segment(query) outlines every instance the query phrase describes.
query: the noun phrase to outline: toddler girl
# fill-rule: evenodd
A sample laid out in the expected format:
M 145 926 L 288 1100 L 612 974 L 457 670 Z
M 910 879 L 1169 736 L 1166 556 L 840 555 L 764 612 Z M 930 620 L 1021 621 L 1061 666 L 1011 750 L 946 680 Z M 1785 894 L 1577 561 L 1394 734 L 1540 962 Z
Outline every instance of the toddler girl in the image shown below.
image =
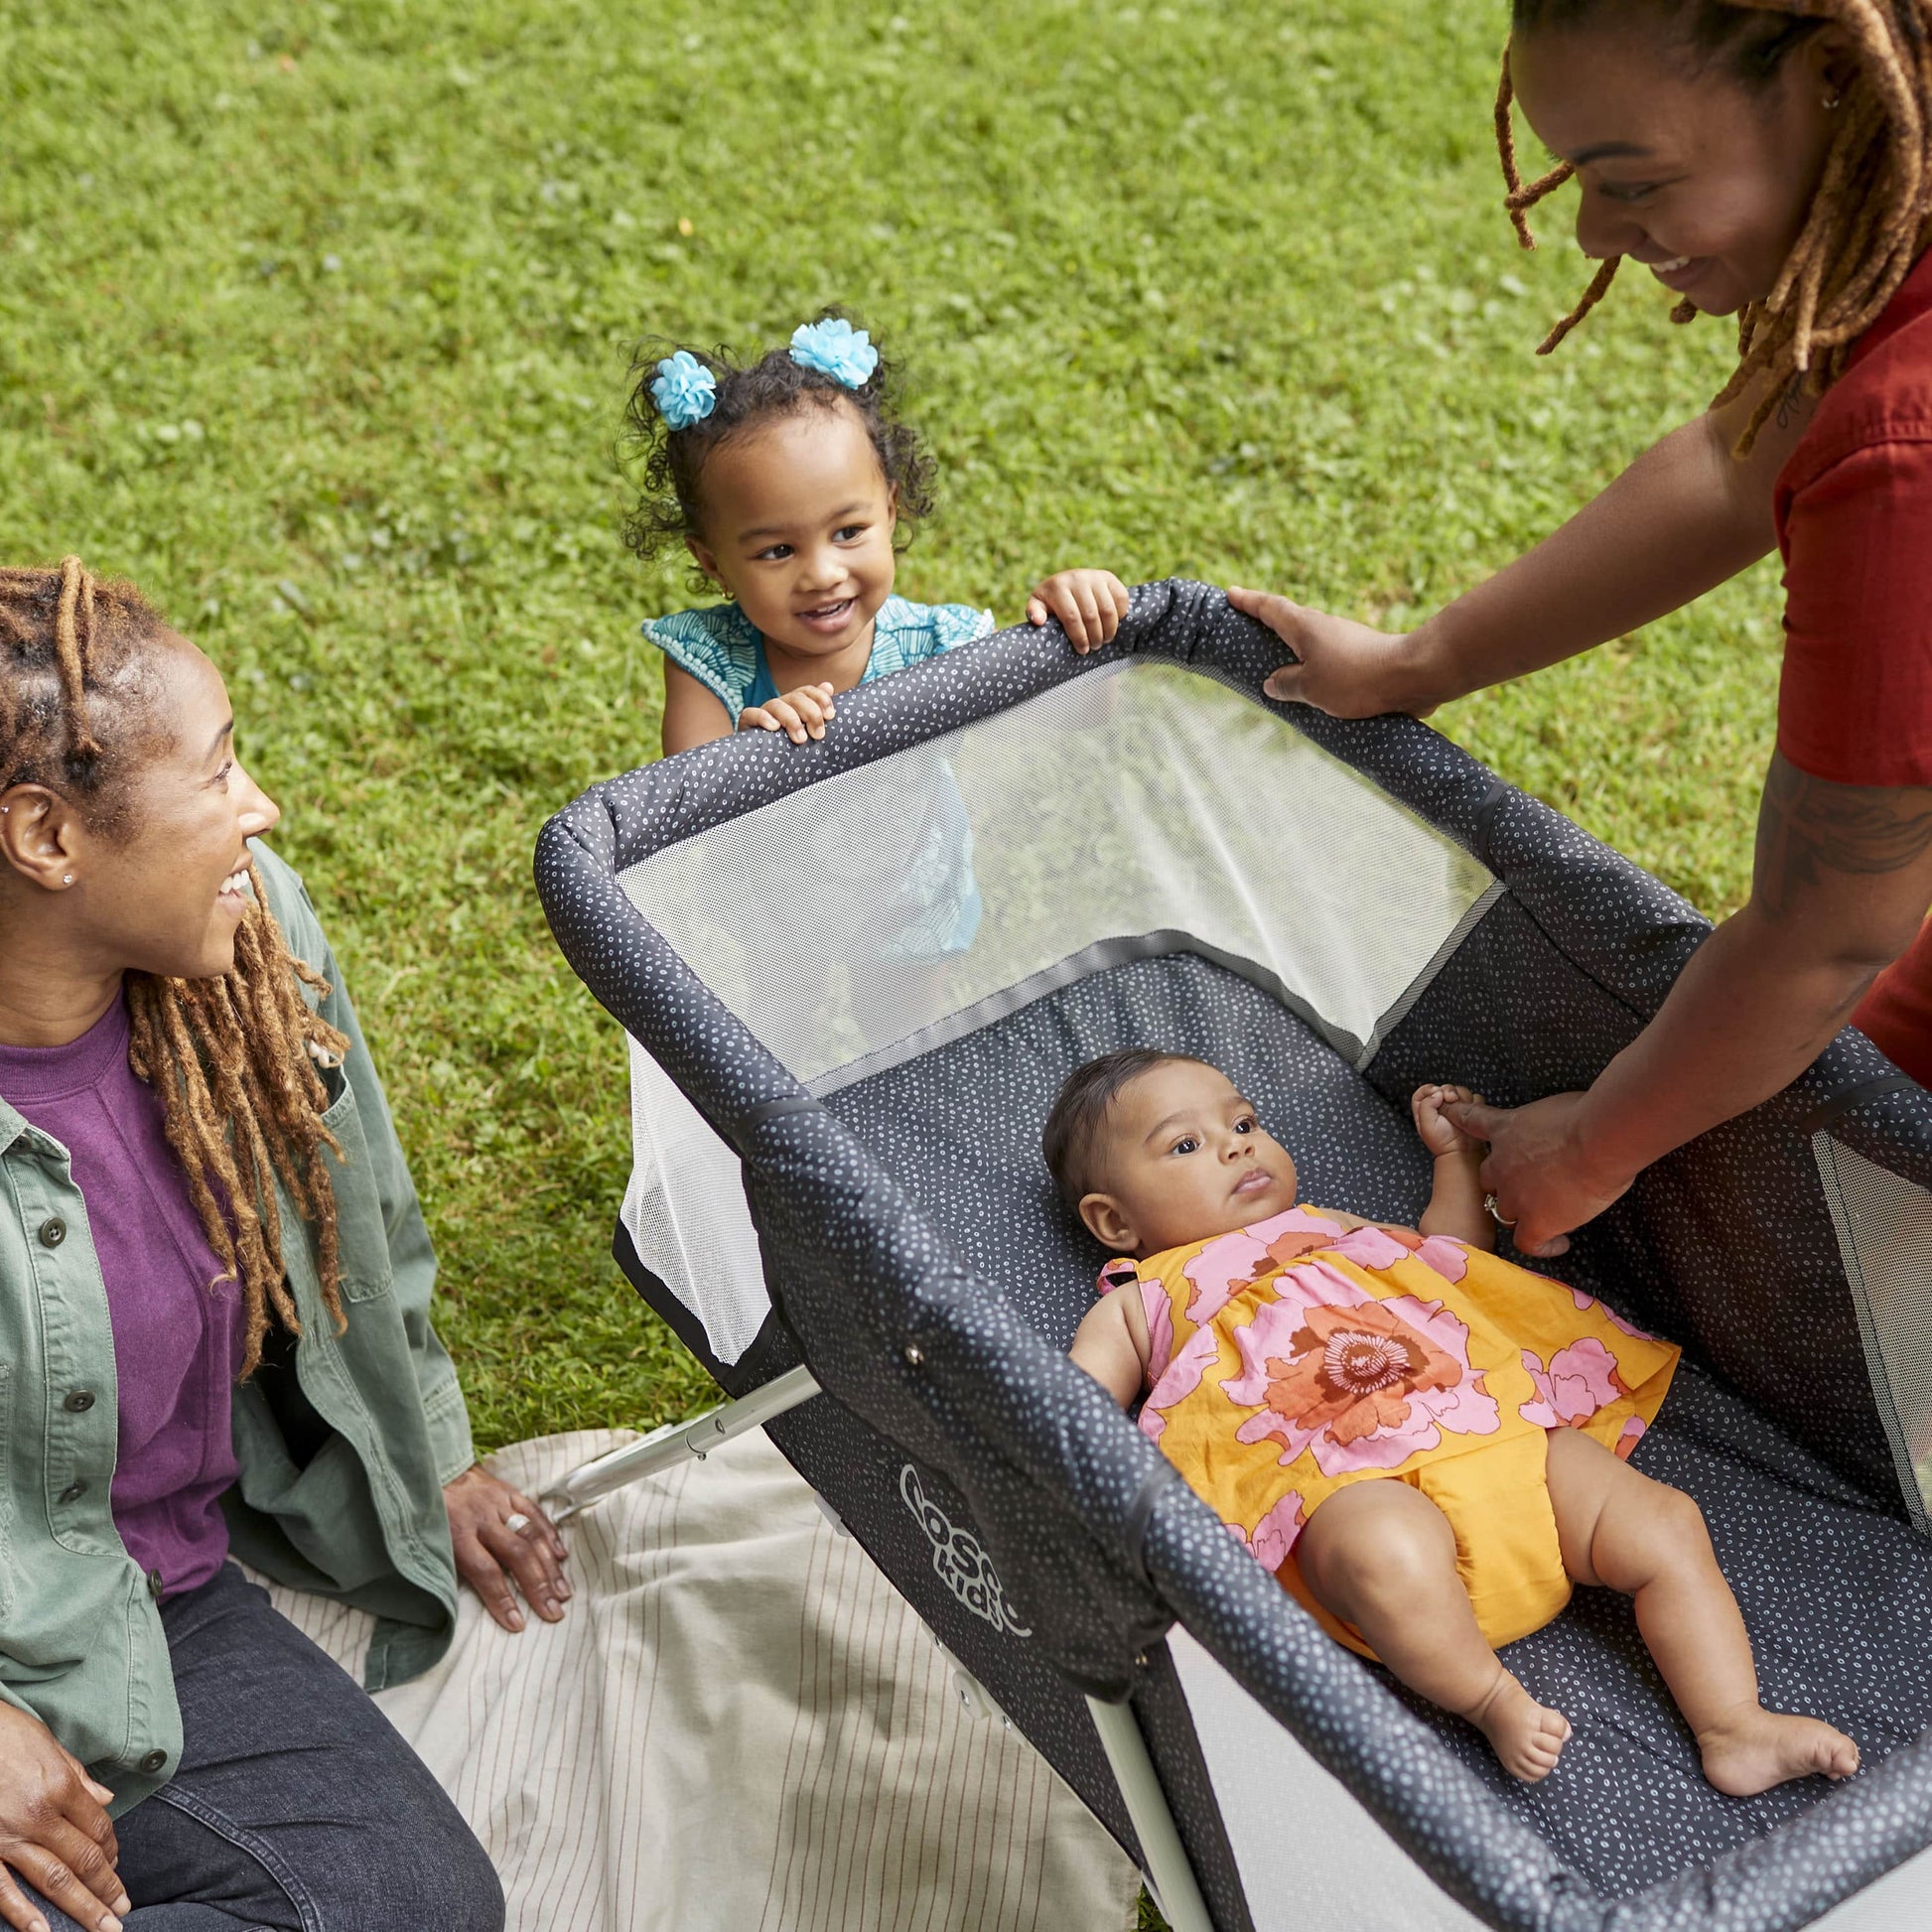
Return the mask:
M 1762 1709 L 1747 1635 L 1695 1502 L 1622 1461 L 1658 1411 L 1680 1352 L 1632 1327 L 1601 1303 L 1497 1259 L 1477 1173 L 1481 1150 L 1443 1114 L 1466 1089 L 1425 1085 L 1412 1098 L 1415 1125 L 1435 1159 L 1434 1189 L 1419 1232 L 1296 1205 L 1296 1166 L 1222 1072 L 1194 1059 L 1135 1048 L 1079 1068 L 1057 1098 L 1042 1142 L 1049 1169 L 1091 1233 L 1120 1257 L 1102 1270 L 1102 1298 L 1080 1324 L 1071 1355 L 1127 1407 L 1145 1394 L 1140 1423 L 1246 1544 L 1337 1638 L 1483 1730 L 1512 1775 L 1533 1782 L 1551 1772 L 1571 1731 L 1566 1718 L 1532 1699 L 1494 1652 L 1555 1618 L 1578 1582 L 1631 1593 L 1641 1634 L 1697 1739 L 1707 1778 L 1739 1797 L 1809 1773 L 1842 1779 L 1858 1767 L 1856 1743 L 1824 1723 Z
M 627 413 L 634 440 L 647 452 L 644 494 L 625 532 L 640 557 L 679 541 L 728 602 L 646 621 L 642 631 L 667 657 L 661 747 L 666 756 L 746 728 L 783 732 L 796 744 L 823 737 L 837 694 L 989 633 L 993 615 L 961 605 L 920 606 L 894 594 L 897 535 L 930 508 L 932 464 L 895 410 L 894 373 L 862 330 L 828 316 L 795 330 L 789 345 L 746 365 L 683 348 L 641 363 Z M 1035 625 L 1057 617 L 1077 650 L 1110 641 L 1128 607 L 1127 591 L 1109 571 L 1073 570 L 1050 576 L 1030 597 L 1027 615 Z

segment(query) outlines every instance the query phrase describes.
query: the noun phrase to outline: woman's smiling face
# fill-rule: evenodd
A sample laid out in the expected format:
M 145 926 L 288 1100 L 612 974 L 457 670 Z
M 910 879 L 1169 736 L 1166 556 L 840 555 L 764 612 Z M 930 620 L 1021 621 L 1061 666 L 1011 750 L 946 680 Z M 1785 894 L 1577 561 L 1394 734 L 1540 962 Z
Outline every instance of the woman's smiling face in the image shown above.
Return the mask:
M 218 978 L 233 966 L 235 937 L 243 912 L 248 840 L 273 829 L 280 810 L 245 771 L 235 752 L 233 717 L 222 680 L 208 658 L 185 640 L 172 636 L 156 647 L 152 693 L 153 742 L 110 826 L 75 826 L 70 866 L 75 885 L 64 894 L 83 945 L 104 967 L 181 978 Z
M 1552 154 L 1575 165 L 1582 196 L 1577 221 L 1578 244 L 1591 258 L 1625 255 L 1708 314 L 1731 314 L 1769 294 L 1804 222 L 1825 165 L 1848 66 L 1841 38 L 1823 31 L 1794 48 L 1768 79 L 1752 83 L 1735 76 L 1723 54 L 1703 55 L 1675 41 L 1660 13 L 1634 6 L 1604 10 L 1599 24 L 1541 28 L 1519 36 L 1512 47 L 1511 71 L 1517 98 L 1531 127 Z

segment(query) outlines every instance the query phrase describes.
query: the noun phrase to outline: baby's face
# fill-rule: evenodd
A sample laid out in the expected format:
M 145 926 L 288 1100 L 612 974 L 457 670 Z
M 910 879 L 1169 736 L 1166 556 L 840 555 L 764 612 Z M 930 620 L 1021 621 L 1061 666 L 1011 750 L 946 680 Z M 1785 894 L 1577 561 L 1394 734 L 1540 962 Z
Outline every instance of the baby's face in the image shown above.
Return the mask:
M 1079 1203 L 1082 1219 L 1103 1245 L 1138 1258 L 1233 1231 L 1287 1210 L 1296 1200 L 1297 1173 L 1289 1153 L 1260 1125 L 1253 1109 L 1222 1072 L 1192 1061 L 1171 1061 L 1155 1067 L 1120 1091 L 1109 1110 L 1096 1168 L 1102 1184 Z

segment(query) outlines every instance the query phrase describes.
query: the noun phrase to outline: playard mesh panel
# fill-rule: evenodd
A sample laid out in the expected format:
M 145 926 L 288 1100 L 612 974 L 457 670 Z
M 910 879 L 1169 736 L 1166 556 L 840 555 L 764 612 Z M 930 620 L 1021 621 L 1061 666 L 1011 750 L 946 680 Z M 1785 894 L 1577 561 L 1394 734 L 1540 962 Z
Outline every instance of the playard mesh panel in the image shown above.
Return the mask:
M 1915 1526 L 1924 1533 L 1932 1503 L 1932 1195 L 1821 1132 L 1813 1144 L 1857 1309 L 1874 1396 L 1897 1463 L 1900 1490 Z
M 663 849 L 620 877 L 630 901 L 774 1056 L 821 1097 L 973 1031 L 1043 993 L 1121 959 L 1187 950 L 1224 962 L 1312 1025 L 1357 1066 L 1487 902 L 1494 881 L 1470 856 L 1355 772 L 1221 684 L 1159 661 L 1125 662 L 1078 679 L 934 742 L 895 754 L 763 805 Z M 736 1362 L 757 1334 L 769 1305 L 733 1156 L 634 1041 L 631 1050 L 634 1169 L 622 1215 L 640 1260 L 698 1315 L 720 1360 Z

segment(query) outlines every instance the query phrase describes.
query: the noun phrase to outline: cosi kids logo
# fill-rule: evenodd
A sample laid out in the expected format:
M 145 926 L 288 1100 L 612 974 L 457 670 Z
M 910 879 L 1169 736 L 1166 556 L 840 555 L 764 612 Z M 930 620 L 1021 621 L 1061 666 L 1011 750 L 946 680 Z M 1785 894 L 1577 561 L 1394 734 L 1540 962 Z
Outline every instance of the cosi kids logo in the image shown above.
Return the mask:
M 1009 1635 L 1030 1637 L 1032 1628 L 1021 1625 L 988 1557 L 973 1534 L 955 1527 L 941 1508 L 924 1491 L 915 1467 L 908 1462 L 902 1469 L 899 1489 L 903 1502 L 930 1541 L 934 1571 L 963 1605 Z

